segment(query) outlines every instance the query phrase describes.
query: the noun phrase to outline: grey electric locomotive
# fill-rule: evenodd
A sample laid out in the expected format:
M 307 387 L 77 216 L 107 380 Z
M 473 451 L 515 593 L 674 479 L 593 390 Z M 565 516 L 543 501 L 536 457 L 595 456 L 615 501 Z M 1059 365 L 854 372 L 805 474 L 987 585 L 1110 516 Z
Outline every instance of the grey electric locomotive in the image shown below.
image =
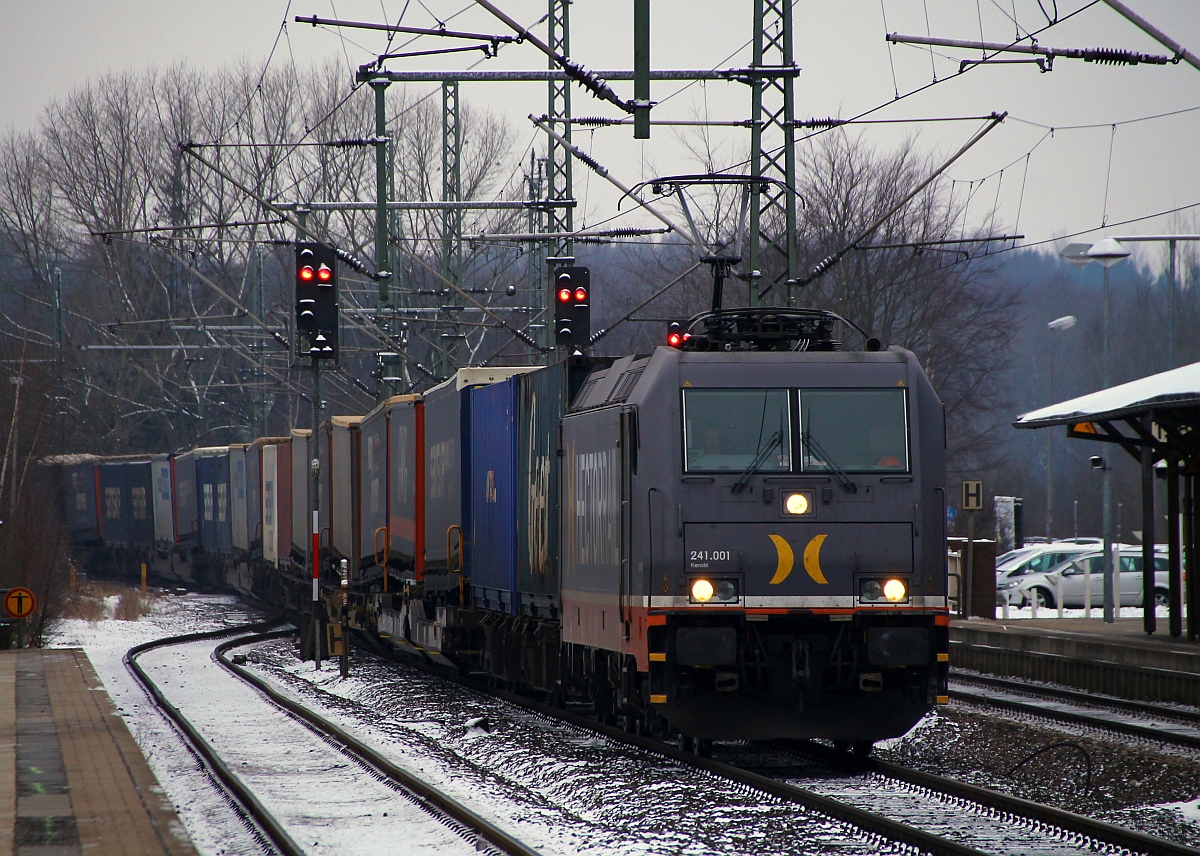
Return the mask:
M 575 665 L 602 654 L 603 666 L 583 667 L 597 703 L 656 732 L 668 727 L 693 740 L 820 737 L 868 748 L 872 741 L 904 733 L 945 696 L 948 626 L 944 527 L 945 434 L 942 406 L 912 352 L 899 348 L 859 352 L 837 351 L 827 337 L 832 315 L 803 312 L 749 316 L 708 333 L 706 350 L 659 347 L 649 358 L 626 358 L 590 376 L 562 423 L 562 638 Z M 824 350 L 775 350 L 788 340 Z M 681 345 L 691 338 L 672 332 Z

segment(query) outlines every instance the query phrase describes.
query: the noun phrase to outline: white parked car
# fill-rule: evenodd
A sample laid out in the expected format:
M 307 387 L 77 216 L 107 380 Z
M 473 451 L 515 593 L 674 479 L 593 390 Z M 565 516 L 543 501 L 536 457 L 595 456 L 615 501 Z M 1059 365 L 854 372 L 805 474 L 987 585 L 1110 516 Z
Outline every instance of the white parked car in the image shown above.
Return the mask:
M 1011 606 L 1022 606 L 1036 601 L 1039 608 L 1057 608 L 1059 596 L 1064 607 L 1076 608 L 1085 606 L 1090 581 L 1091 605 L 1098 608 L 1103 602 L 1102 551 L 1093 551 L 1068 558 L 1046 571 L 1010 576 L 997 584 L 998 603 L 1005 597 Z M 1140 549 L 1129 548 L 1120 550 L 1120 605 L 1125 606 L 1141 606 L 1143 597 L 1143 557 Z M 1155 605 L 1165 605 L 1168 600 L 1168 560 L 1166 555 L 1155 553 Z
M 997 560 L 996 571 L 998 589 L 1005 580 L 1032 574 L 1044 573 L 1070 559 L 1097 550 L 1098 545 L 1089 539 L 1084 543 L 1069 541 L 1061 541 L 1035 545 L 1006 553 Z

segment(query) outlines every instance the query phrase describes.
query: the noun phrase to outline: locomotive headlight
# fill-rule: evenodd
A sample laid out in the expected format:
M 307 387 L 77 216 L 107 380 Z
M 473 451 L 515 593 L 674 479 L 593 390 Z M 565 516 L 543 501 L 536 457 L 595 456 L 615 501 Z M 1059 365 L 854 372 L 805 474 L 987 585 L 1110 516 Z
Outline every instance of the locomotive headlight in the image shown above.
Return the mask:
M 905 580 L 895 577 L 888 578 L 876 578 L 860 579 L 858 584 L 859 600 L 865 603 L 903 603 L 909 600 L 908 584 Z
M 784 500 L 784 508 L 787 514 L 794 515 L 803 515 L 808 514 L 812 506 L 809 494 L 801 492 L 787 494 Z
M 740 587 L 738 581 L 733 579 L 721 579 L 693 578 L 690 583 L 690 602 L 705 604 L 737 604 L 740 597 Z

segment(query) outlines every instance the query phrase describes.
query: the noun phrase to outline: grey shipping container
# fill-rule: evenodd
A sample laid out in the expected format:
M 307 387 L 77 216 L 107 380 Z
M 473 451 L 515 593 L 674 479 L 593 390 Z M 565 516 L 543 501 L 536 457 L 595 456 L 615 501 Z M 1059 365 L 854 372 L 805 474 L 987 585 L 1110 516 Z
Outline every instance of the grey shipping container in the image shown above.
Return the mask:
M 516 571 L 517 611 L 522 614 L 542 618 L 556 618 L 559 614 L 559 520 L 560 482 L 559 427 L 561 419 L 573 397 L 593 369 L 610 364 L 609 359 L 562 362 L 516 378 L 518 427 L 516 495 L 518 546 Z
M 331 456 L 330 491 L 331 550 L 336 559 L 348 559 L 351 579 L 357 579 L 360 554 L 359 532 L 355 525 L 360 510 L 360 426 L 363 416 L 334 416 L 328 424 Z
M 287 567 L 292 545 L 292 448 L 290 441 L 263 446 L 262 452 L 262 509 L 263 557 L 266 564 L 278 567 Z
M 299 557 L 308 557 L 311 544 L 311 530 L 308 493 L 310 476 L 310 459 L 309 450 L 311 431 L 307 429 L 290 429 L 291 447 L 291 516 L 292 522 L 291 551 Z
M 425 539 L 425 450 L 424 405 L 422 396 L 413 395 L 392 398 L 388 405 L 388 563 L 406 578 L 423 579 L 426 560 Z
M 176 456 L 172 461 L 173 481 L 173 488 L 175 500 L 176 544 L 186 547 L 196 546 L 199 538 L 199 518 L 195 458 L 194 451 L 187 451 Z
M 172 475 L 173 459 L 170 455 L 160 454 L 152 457 L 151 464 L 153 491 L 154 536 L 155 546 L 165 551 L 174 545 L 176 537 L 174 492 Z
M 243 444 L 234 444 L 229 446 L 229 474 L 231 542 L 234 555 L 247 554 L 249 546 L 247 477 L 247 446 Z

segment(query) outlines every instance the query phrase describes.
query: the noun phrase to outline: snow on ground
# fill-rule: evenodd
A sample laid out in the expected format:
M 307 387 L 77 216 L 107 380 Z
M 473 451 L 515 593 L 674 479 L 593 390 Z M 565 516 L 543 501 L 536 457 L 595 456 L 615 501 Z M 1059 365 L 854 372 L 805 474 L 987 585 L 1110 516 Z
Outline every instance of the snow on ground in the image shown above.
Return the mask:
M 1032 607 L 1027 605 L 1021 608 L 1008 607 L 1006 615 L 1002 606 L 996 606 L 995 619 L 1012 620 L 1037 618 L 1041 619 L 1058 618 L 1058 608 L 1039 608 L 1035 617 Z M 1116 613 L 1116 617 L 1122 619 L 1141 619 L 1144 613 L 1141 606 L 1135 607 L 1123 607 Z M 1088 617 L 1084 608 L 1063 608 L 1063 619 L 1080 619 Z M 1161 625 L 1169 618 L 1168 606 L 1160 606 L 1155 609 L 1155 614 Z M 1103 618 L 1103 606 L 1098 597 L 1091 610 L 1090 618 Z M 1064 625 L 1063 630 L 1071 630 L 1070 625 Z
M 249 623 L 259 618 L 231 596 L 161 594 L 151 599 L 151 612 L 137 621 L 122 621 L 109 618 L 94 622 L 76 619 L 61 620 L 54 628 L 47 647 L 82 647 L 113 702 L 143 752 L 196 847 L 203 856 L 221 856 L 262 852 L 260 847 L 234 815 L 221 792 L 211 784 L 198 760 L 189 752 L 171 723 L 159 713 L 122 661 L 128 649 L 140 643 L 174 635 Z M 114 613 L 117 597 L 106 598 L 109 616 Z
M 651 760 L 569 727 L 551 724 L 507 706 L 483 728 L 467 724 L 489 701 L 394 666 L 356 663 L 351 679 L 342 681 L 332 663 L 315 673 L 312 663 L 298 663 L 284 642 L 247 650 L 260 671 L 409 768 L 549 854 L 761 854 L 793 851 L 796 845 L 811 853 L 867 854 L 889 852 L 886 844 L 859 840 L 842 825 L 659 759 Z M 188 632 L 233 627 L 258 619 L 257 614 L 229 596 L 163 594 L 153 599 L 151 612 L 139 620 L 60 621 L 50 645 L 83 648 L 201 853 L 207 856 L 261 852 L 261 847 L 237 818 L 166 719 L 158 713 L 121 660 L 127 650 L 138 643 Z M 178 669 L 167 654 L 153 655 L 161 668 L 177 671 L 170 682 L 194 699 L 203 698 L 211 679 Z M 315 802 L 327 800 L 338 783 L 315 775 L 305 780 Z M 1200 815 L 1200 802 L 1160 806 L 1193 823 Z M 224 697 L 212 705 L 239 719 L 239 705 Z M 276 739 L 268 726 L 257 737 L 265 744 Z M 1027 610 L 1010 610 L 1009 619 L 1032 617 Z M 1141 617 L 1141 608 L 1125 608 L 1123 617 Z M 353 836 L 354 818 L 338 828 Z M 401 835 L 394 853 L 413 841 Z M 1066 617 L 1082 617 L 1083 610 L 1065 610 Z M 118 599 L 109 597 L 110 616 Z M 1038 610 L 1041 618 L 1058 612 Z
M 615 856 L 619 854 L 683 854 L 701 856 L 803 852 L 807 854 L 877 854 L 898 852 L 904 848 L 868 839 L 843 823 L 650 752 L 637 750 L 560 721 L 547 719 L 502 701 L 423 673 L 363 655 L 354 656 L 349 679 L 342 679 L 334 662 L 315 670 L 313 663 L 296 661 L 291 643 L 277 642 L 245 649 L 250 667 L 290 696 L 300 699 L 411 772 L 505 828 L 532 847 L 549 856 Z
M 407 792 L 380 779 L 376 772 L 353 761 L 322 737 L 266 699 L 257 689 L 236 677 L 211 658 L 215 642 L 206 640 L 150 650 L 139 656 L 139 664 L 301 848 L 316 856 L 384 856 L 395 852 L 397 840 L 404 840 L 404 853 L 419 856 L 472 854 L 476 847 L 413 801 Z

